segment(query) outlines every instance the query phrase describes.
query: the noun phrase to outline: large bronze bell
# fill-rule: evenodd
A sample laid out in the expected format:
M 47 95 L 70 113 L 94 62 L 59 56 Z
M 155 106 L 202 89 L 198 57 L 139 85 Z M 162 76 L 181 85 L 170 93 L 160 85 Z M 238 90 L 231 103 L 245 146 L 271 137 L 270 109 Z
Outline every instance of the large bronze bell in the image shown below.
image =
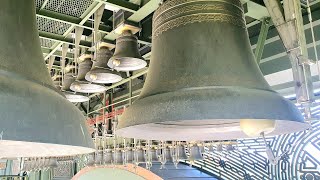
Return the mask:
M 33 0 L 2 0 L 0 8 L 1 15 L 0 16 L 0 63 L 0 131 L 0 158 L 33 157 L 51 157 L 70 156 L 94 152 L 93 143 L 86 126 L 84 117 L 80 111 L 72 104 L 66 100 L 59 90 L 55 88 L 45 65 L 40 47 L 39 37 L 36 24 L 35 3 Z
M 121 74 L 116 71 L 114 71 L 110 70 L 107 64 L 109 59 L 112 57 L 112 52 L 107 48 L 109 47 L 102 46 L 97 52 L 97 56 L 96 61 L 93 62 L 92 69 L 86 74 L 85 79 L 90 82 L 106 84 L 110 83 L 114 83 L 118 82 L 122 80 Z
M 124 112 L 119 121 L 117 133 L 123 137 L 129 137 L 160 140 L 183 140 L 187 141 L 200 140 L 218 140 L 244 138 L 251 136 L 258 136 L 262 133 L 273 135 L 284 134 L 304 130 L 309 127 L 304 120 L 297 108 L 290 102 L 272 90 L 267 83 L 258 67 L 252 52 L 245 23 L 244 14 L 241 2 L 237 0 L 166 0 L 153 15 L 153 31 L 151 63 L 143 90 L 138 100 Z
M 96 93 L 105 91 L 106 89 L 104 86 L 87 82 L 85 79 L 86 74 L 89 72 L 92 66 L 92 62 L 90 58 L 88 58 L 79 63 L 79 65 L 78 74 L 76 78 L 76 81 L 71 84 L 70 88 L 72 91 L 84 93 Z
M 147 64 L 143 58 L 140 54 L 138 47 L 137 37 L 136 36 L 132 34 L 130 30 L 126 30 L 116 38 L 116 46 L 114 55 L 109 59 L 108 65 L 109 67 L 118 71 L 123 71 L 125 72 L 138 70 L 144 68 Z

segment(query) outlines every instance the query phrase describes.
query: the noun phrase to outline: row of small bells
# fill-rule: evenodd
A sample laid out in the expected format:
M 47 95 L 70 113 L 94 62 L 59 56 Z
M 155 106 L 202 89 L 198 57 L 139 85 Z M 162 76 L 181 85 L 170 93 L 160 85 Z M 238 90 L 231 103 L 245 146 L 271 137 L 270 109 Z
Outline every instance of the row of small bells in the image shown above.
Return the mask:
M 105 91 L 106 89 L 104 85 L 98 85 L 101 84 L 110 84 L 118 82 L 122 80 L 123 74 L 120 72 L 126 72 L 138 70 L 144 68 L 147 64 L 144 60 L 140 53 L 138 48 L 137 37 L 129 31 L 125 31 L 116 39 L 116 47 L 114 56 L 107 46 L 102 46 L 97 50 L 96 55 L 96 60 L 91 61 L 91 57 L 87 57 L 79 63 L 79 68 L 76 78 L 72 72 L 66 72 L 62 84 L 61 90 L 68 93 L 65 94 L 67 98 L 72 102 L 82 102 L 90 100 L 85 96 L 78 93 L 97 93 Z M 60 89 L 59 84 L 61 80 L 61 76 L 60 78 L 55 79 L 55 84 L 58 84 L 57 88 Z M 68 92 L 73 91 L 79 94 L 77 94 Z
M 21 171 L 34 172 L 41 171 L 45 171 L 51 168 L 55 168 L 58 167 L 58 159 L 53 157 L 47 158 L 43 157 L 40 157 L 36 158 L 26 158 L 21 160 L 23 160 L 22 164 L 23 163 L 21 170 Z
M 120 165 L 133 164 L 136 166 L 144 164 L 147 169 L 151 168 L 153 163 L 160 162 L 161 164 L 161 169 L 164 168 L 166 163 L 173 163 L 176 168 L 180 161 L 188 161 L 192 164 L 197 160 L 202 160 L 204 157 L 204 153 L 228 151 L 234 151 L 236 143 L 234 141 L 214 142 L 200 142 L 160 141 L 142 140 L 117 137 L 111 135 L 109 136 L 96 136 L 94 139 L 97 151 L 93 154 L 86 157 L 87 159 L 86 164 L 87 166 L 102 165 Z

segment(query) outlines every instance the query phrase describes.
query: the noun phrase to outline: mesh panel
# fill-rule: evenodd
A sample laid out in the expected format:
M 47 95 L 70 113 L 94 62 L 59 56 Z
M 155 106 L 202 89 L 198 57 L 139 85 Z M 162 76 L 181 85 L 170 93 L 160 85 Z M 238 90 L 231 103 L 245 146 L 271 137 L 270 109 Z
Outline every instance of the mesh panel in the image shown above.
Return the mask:
M 43 47 L 48 47 L 49 48 L 53 46 L 55 42 L 51 40 L 40 38 L 40 45 Z
M 49 1 L 45 7 L 46 10 L 54 11 L 60 13 L 76 17 L 80 17 L 92 3 L 94 1 L 92 0 L 49 0 Z
M 39 9 L 41 7 L 45 0 L 36 0 L 35 3 L 37 9 Z
M 48 19 L 41 17 L 37 17 L 37 20 L 38 30 L 41 31 L 57 34 L 62 35 L 69 29 L 71 25 L 69 24 L 64 23 L 57 21 L 53 21 L 55 20 Z

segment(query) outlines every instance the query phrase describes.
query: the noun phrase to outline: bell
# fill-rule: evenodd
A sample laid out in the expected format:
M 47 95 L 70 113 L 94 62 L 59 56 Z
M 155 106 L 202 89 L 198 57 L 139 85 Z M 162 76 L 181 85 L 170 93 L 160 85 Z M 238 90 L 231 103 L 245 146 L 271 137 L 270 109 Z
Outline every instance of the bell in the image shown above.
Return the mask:
M 191 146 L 189 149 L 189 161 L 202 160 L 203 158 L 202 152 L 200 147 L 198 146 Z
M 185 148 L 183 145 L 177 145 L 177 146 L 171 149 L 171 155 L 173 159 L 173 161 L 186 160 L 188 159 L 188 157 L 186 153 Z
M 64 78 L 61 89 L 63 91 L 69 91 L 70 89 L 71 84 L 75 81 L 75 78 L 72 73 L 66 73 L 64 76 Z
M 65 95 L 67 99 L 71 102 L 72 102 L 76 103 L 89 101 L 89 98 L 85 96 L 79 94 L 75 94 L 67 92 L 65 92 Z M 68 91 L 72 90 L 70 88 L 71 84 L 75 81 L 75 79 L 72 73 L 66 73 L 64 76 L 64 81 L 63 81 L 61 90 L 64 91 Z
M 56 75 L 52 77 L 52 80 L 55 87 L 59 90 L 61 89 L 61 87 L 60 84 L 61 86 L 62 76 L 61 75 L 57 75 L 56 77 Z
M 86 166 L 93 166 L 95 163 L 95 154 L 93 153 L 94 154 L 89 154 L 87 158 Z
M 103 156 L 104 159 L 104 163 L 106 164 L 110 164 L 108 165 L 112 164 L 113 160 L 113 152 L 110 150 L 104 153 L 104 158 Z
M 101 151 L 96 153 L 95 152 L 94 159 L 94 165 L 99 165 L 103 164 L 103 152 Z
M 152 56 L 147 78 L 138 100 L 124 112 L 119 121 L 117 134 L 123 137 L 129 137 L 159 140 L 188 141 L 223 140 L 246 138 L 252 136 L 259 136 L 262 132 L 266 134 L 275 135 L 290 133 L 307 129 L 309 125 L 305 123 L 303 117 L 295 105 L 272 90 L 261 73 L 252 52 L 245 23 L 242 4 L 239 0 L 201 0 L 187 1 L 167 0 L 154 13 L 153 22 Z
M 133 161 L 133 151 L 131 150 L 126 150 L 124 153 L 125 163 L 132 163 Z
M 222 144 L 218 144 L 216 148 L 216 149 L 218 152 L 222 152 L 223 150 L 223 145 Z
M 124 156 L 122 155 L 124 155 L 122 151 L 121 150 L 117 150 L 113 152 L 113 164 L 116 165 L 123 165 L 124 161 L 122 160 L 124 160 Z
M 89 134 L 85 123 L 85 119 L 81 112 L 71 103 L 66 100 L 59 90 L 55 88 L 44 62 L 42 53 L 40 47 L 39 37 L 36 25 L 35 3 L 31 0 L 26 1 L 14 0 L 2 0 L 0 8 L 1 15 L 0 18 L 0 37 L 2 45 L 0 49 L 0 60 L 1 64 L 0 71 L 0 129 L 1 138 L 0 143 L 0 158 L 33 157 L 51 157 L 70 156 L 94 152 L 92 139 Z
M 88 58 L 86 59 L 80 63 L 79 64 L 78 74 L 76 80 L 76 82 L 73 82 L 70 87 L 71 90 L 76 92 L 87 93 L 96 93 L 105 91 L 106 89 L 105 87 L 97 84 L 93 84 L 86 81 L 85 78 L 86 75 L 90 70 L 92 66 L 92 61 Z
M 148 162 L 159 162 L 159 158 L 158 151 L 157 149 L 150 149 L 149 152 L 147 150 L 145 156 L 145 161 Z
M 234 151 L 235 149 L 235 147 L 231 144 L 227 144 L 226 146 L 226 150 L 229 151 Z
M 208 148 L 207 151 L 210 152 L 214 152 L 214 148 L 213 144 L 211 144 L 206 148 Z
M 145 163 L 145 157 L 144 150 L 142 149 L 137 149 L 133 151 L 134 155 L 134 160 L 133 162 L 138 165 L 138 164 Z
M 112 55 L 112 53 L 108 48 L 103 46 L 97 52 L 97 56 L 96 61 L 93 62 L 92 69 L 86 74 L 85 79 L 90 82 L 106 84 L 110 83 L 114 83 L 118 82 L 122 80 L 121 74 L 115 71 L 110 70 L 107 64 L 109 62 L 108 61 Z
M 132 34 L 130 30 L 126 30 L 116 38 L 116 46 L 114 55 L 109 59 L 108 64 L 109 67 L 118 71 L 123 71 L 125 72 L 138 70 L 144 68 L 147 64 L 143 58 L 140 54 L 138 47 L 137 37 L 136 36 Z

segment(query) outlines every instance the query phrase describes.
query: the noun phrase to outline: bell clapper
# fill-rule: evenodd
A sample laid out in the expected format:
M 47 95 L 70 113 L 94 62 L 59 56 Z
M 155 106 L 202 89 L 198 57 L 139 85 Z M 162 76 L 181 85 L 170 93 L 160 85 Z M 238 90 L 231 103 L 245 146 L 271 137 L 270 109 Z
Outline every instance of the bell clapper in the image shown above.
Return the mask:
M 127 77 L 130 77 L 130 73 L 131 72 L 127 71 L 126 72 Z

